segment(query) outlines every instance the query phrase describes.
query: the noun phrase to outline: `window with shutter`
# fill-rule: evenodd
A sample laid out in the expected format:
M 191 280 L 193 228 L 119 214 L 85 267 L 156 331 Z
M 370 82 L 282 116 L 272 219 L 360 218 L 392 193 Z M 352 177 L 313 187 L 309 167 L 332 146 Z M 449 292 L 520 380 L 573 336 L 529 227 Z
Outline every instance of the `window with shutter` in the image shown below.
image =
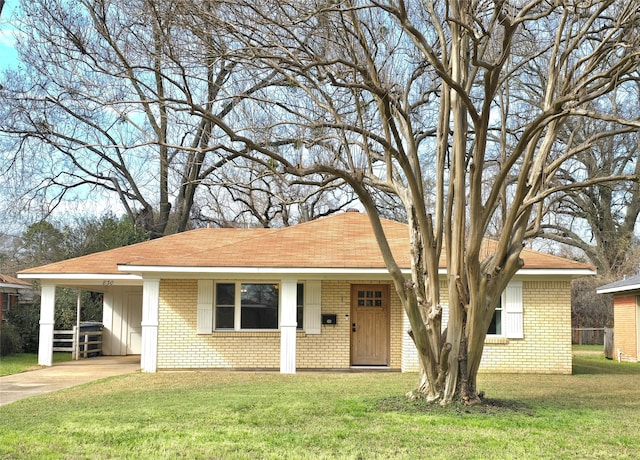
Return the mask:
M 509 338 L 523 338 L 523 315 L 522 292 L 522 281 L 511 281 L 508 285 L 501 297 L 499 304 L 497 305 L 487 333 L 488 337 L 494 335 Z
M 523 315 L 523 290 L 521 281 L 511 281 L 503 294 L 503 326 L 504 330 L 503 334 L 508 338 L 519 339 L 524 338 Z

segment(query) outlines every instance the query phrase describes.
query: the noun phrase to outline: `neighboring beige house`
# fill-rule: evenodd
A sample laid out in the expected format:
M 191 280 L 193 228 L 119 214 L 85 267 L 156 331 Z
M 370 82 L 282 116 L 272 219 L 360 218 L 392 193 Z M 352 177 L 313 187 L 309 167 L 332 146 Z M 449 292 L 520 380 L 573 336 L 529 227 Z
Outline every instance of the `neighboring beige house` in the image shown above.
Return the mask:
M 613 294 L 614 298 L 614 335 L 613 352 L 615 357 L 621 361 L 638 362 L 640 357 L 640 276 L 635 276 L 602 286 L 595 291 L 600 294 Z
M 51 365 L 55 291 L 57 285 L 104 292 L 104 353 L 110 355 L 141 354 L 141 370 L 152 373 L 159 369 L 200 368 L 271 369 L 290 374 L 303 369 L 345 369 L 371 367 L 408 371 L 417 370 L 416 352 L 406 332 L 409 324 L 385 267 L 366 213 L 348 212 L 285 228 L 275 229 L 200 229 L 23 271 L 19 277 L 40 280 L 42 288 L 39 364 Z M 521 254 L 525 264 L 506 289 L 487 338 L 482 370 L 500 372 L 571 373 L 570 281 L 575 277 L 594 274 L 593 266 L 525 249 Z M 407 225 L 384 219 L 384 229 L 399 265 L 409 274 L 410 261 Z M 440 272 L 443 286 L 447 285 L 444 260 Z M 488 240 L 484 251 L 489 252 L 493 242 Z
M 8 275 L 0 274 L 0 321 L 6 321 L 7 315 L 10 310 L 17 307 L 21 299 L 29 300 L 31 299 L 32 287 L 30 283 L 24 281 Z

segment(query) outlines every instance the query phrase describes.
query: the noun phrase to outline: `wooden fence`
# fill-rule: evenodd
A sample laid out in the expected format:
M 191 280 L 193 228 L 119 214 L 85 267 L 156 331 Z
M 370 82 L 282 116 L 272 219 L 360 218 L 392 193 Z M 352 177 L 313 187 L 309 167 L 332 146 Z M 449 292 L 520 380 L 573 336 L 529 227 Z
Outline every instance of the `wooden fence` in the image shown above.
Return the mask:
M 605 357 L 609 359 L 614 359 L 614 328 L 604 328 L 604 349 Z
M 604 345 L 604 328 L 573 328 L 572 331 L 572 343 L 582 345 Z
M 72 359 L 87 358 L 90 356 L 102 354 L 102 331 L 83 331 L 78 329 L 77 326 L 73 326 L 72 330 L 54 330 L 53 343 L 53 351 L 72 352 Z

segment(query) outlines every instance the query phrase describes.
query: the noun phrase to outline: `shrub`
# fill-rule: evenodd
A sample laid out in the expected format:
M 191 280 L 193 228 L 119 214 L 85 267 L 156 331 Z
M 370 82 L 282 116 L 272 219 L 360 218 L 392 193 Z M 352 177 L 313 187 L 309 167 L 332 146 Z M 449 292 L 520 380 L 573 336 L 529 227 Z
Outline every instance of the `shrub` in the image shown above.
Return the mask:
M 0 356 L 7 356 L 13 354 L 22 352 L 22 341 L 18 329 L 10 323 L 2 323 L 0 326 Z
M 39 319 L 39 304 L 21 304 L 16 308 L 12 308 L 7 315 L 8 322 L 16 328 L 20 336 L 22 347 L 22 352 L 27 353 L 37 353 L 38 349 Z

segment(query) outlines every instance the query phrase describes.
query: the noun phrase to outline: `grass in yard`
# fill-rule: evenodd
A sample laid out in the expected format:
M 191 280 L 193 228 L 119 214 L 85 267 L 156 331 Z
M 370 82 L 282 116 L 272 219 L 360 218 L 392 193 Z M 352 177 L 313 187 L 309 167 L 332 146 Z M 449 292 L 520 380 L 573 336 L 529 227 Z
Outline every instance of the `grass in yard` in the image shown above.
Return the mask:
M 341 374 L 301 373 L 292 376 L 269 373 L 200 372 L 144 374 L 122 376 L 39 397 L 23 400 L 0 408 L 0 458 L 293 458 L 346 458 L 351 459 L 426 458 L 640 458 L 640 365 L 622 365 L 599 357 L 575 355 L 576 375 L 480 375 L 480 386 L 490 400 L 488 405 L 470 408 L 454 405 L 444 408 L 406 400 L 402 395 L 415 385 L 416 374 L 374 373 Z
M 37 369 L 41 367 L 37 363 L 38 361 L 37 354 L 25 353 L 21 353 L 0 358 L 0 376 L 9 375 Z M 53 362 L 57 363 L 71 360 L 71 353 L 53 353 Z

